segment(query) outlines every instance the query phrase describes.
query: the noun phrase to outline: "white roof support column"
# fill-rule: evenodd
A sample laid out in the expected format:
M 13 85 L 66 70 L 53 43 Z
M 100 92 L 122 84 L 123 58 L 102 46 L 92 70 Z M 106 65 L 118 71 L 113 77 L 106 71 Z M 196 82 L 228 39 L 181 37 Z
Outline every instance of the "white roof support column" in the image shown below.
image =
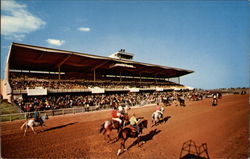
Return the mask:
M 93 72 L 93 79 L 95 83 L 96 80 L 96 69 L 94 69 Z
M 61 68 L 60 70 L 61 66 L 59 66 L 58 69 L 58 74 L 59 72 L 58 76 L 58 80 L 62 79 L 61 78 L 60 74 L 61 76 Z

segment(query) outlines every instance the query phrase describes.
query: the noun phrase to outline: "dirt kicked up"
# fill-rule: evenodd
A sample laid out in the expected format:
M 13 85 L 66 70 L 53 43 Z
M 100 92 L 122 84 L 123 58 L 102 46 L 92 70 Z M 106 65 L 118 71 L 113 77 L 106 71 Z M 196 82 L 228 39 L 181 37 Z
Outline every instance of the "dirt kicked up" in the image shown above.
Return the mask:
M 168 159 L 175 159 L 180 158 L 183 143 L 189 140 L 193 141 L 199 146 L 204 143 L 207 145 L 208 154 L 210 158 L 215 159 L 229 158 L 236 159 L 246 159 L 248 156 L 249 140 L 248 142 L 249 132 L 249 110 L 248 95 L 228 95 L 219 100 L 218 106 L 214 107 L 211 106 L 211 99 L 205 99 L 201 101 L 197 101 L 187 102 L 187 107 L 174 106 L 166 107 L 164 114 L 169 119 L 165 122 L 157 126 L 151 127 L 151 115 L 155 109 L 156 105 L 134 108 L 128 114 L 136 113 L 137 116 L 142 116 L 149 121 L 149 126 L 144 131 L 142 137 L 145 142 L 140 148 L 132 143 L 136 140 L 131 138 L 127 140 L 126 145 L 129 150 L 121 154 L 118 158 Z M 86 113 L 71 115 L 51 117 L 46 122 L 47 127 L 42 132 L 40 128 L 35 128 L 39 133 L 35 136 L 29 128 L 27 136 L 23 137 L 23 131 L 19 130 L 24 121 L 18 121 L 1 123 L 1 157 L 6 158 L 117 158 L 116 153 L 120 146 L 120 141 L 110 144 L 105 141 L 103 135 L 98 133 L 100 126 L 105 120 L 110 119 L 111 114 L 111 110 Z M 110 137 L 114 138 L 117 136 L 117 132 L 113 131 Z

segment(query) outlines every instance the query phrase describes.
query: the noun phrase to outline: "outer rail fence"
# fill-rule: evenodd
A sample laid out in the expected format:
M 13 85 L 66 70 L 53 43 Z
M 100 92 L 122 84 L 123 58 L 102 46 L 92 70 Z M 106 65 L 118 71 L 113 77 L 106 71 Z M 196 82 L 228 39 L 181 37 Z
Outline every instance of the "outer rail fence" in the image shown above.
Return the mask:
M 56 116 L 60 115 L 73 114 L 92 111 L 98 110 L 102 110 L 107 109 L 112 107 L 106 107 L 103 109 L 98 109 L 98 107 L 94 106 L 92 106 L 88 108 L 82 107 L 77 107 L 61 109 L 49 110 L 41 111 L 37 111 L 41 114 L 45 114 L 45 113 L 49 116 Z M 26 113 L 22 113 L 8 114 L 0 115 L 0 121 L 2 122 L 6 121 L 10 121 L 26 119 L 28 116 L 28 114 L 33 114 L 33 112 L 24 112 Z
M 38 111 L 41 114 L 45 114 L 45 113 L 49 116 L 54 116 L 70 114 L 74 114 L 78 113 L 94 111 L 103 110 L 111 109 L 111 107 L 110 105 L 106 105 L 101 107 L 97 106 L 81 107 L 66 108 L 64 109 L 56 109 L 52 110 Z M 10 121 L 19 120 L 27 119 L 28 114 L 33 114 L 33 112 L 26 112 L 22 113 L 8 114 L 0 115 L 0 122 Z M 143 106 L 149 104 L 156 104 L 156 102 L 155 101 L 145 102 L 147 101 L 143 101 L 139 104 L 134 106 Z M 134 107 L 133 105 L 132 107 Z

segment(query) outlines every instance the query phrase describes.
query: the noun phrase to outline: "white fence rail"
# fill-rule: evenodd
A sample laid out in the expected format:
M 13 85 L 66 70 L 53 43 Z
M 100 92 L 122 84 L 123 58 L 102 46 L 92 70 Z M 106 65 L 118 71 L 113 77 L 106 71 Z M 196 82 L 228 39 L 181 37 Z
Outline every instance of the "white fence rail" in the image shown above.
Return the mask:
M 45 114 L 45 113 L 49 116 L 55 116 L 60 115 L 73 114 L 92 111 L 99 110 L 103 110 L 112 108 L 111 107 L 110 105 L 106 105 L 101 107 L 97 106 L 89 106 L 88 108 L 84 107 L 77 107 L 61 109 L 47 110 L 43 111 L 39 111 L 40 114 Z M 33 115 L 33 112 L 23 112 L 25 113 L 8 114 L 0 115 L 0 122 L 10 121 L 19 120 L 27 119 L 27 118 L 29 114 Z M 149 104 L 153 104 L 157 101 L 146 101 L 144 100 L 135 106 L 141 106 Z
M 91 111 L 98 110 L 98 107 L 92 106 L 93 107 L 89 107 L 89 109 L 82 107 L 76 107 L 63 109 L 47 110 L 43 111 L 39 111 L 40 114 L 45 114 L 45 113 L 49 116 L 55 116 L 60 115 L 73 114 L 85 112 Z M 28 116 L 33 114 L 33 112 L 27 112 L 23 113 L 9 114 L 0 115 L 0 122 L 9 121 L 19 120 L 26 119 Z M 107 108 L 106 106 L 105 108 Z

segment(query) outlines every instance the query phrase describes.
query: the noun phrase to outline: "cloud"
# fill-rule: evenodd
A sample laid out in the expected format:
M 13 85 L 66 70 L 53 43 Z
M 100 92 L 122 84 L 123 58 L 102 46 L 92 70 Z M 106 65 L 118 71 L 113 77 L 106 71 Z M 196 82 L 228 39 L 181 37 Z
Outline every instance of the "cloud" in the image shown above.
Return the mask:
M 1 19 L 1 33 L 6 39 L 10 39 L 21 40 L 29 33 L 33 31 L 35 31 L 39 29 L 47 23 L 45 22 L 39 18 L 33 15 L 27 10 L 27 6 L 24 4 L 19 4 L 12 0 L 2 0 L 1 3 L 2 7 L 1 8 L 2 12 Z
M 47 39 L 46 42 L 51 45 L 60 46 L 64 44 L 66 42 L 63 40 L 51 39 Z
M 91 29 L 87 27 L 81 27 L 77 29 L 80 31 L 87 32 L 89 32 Z

